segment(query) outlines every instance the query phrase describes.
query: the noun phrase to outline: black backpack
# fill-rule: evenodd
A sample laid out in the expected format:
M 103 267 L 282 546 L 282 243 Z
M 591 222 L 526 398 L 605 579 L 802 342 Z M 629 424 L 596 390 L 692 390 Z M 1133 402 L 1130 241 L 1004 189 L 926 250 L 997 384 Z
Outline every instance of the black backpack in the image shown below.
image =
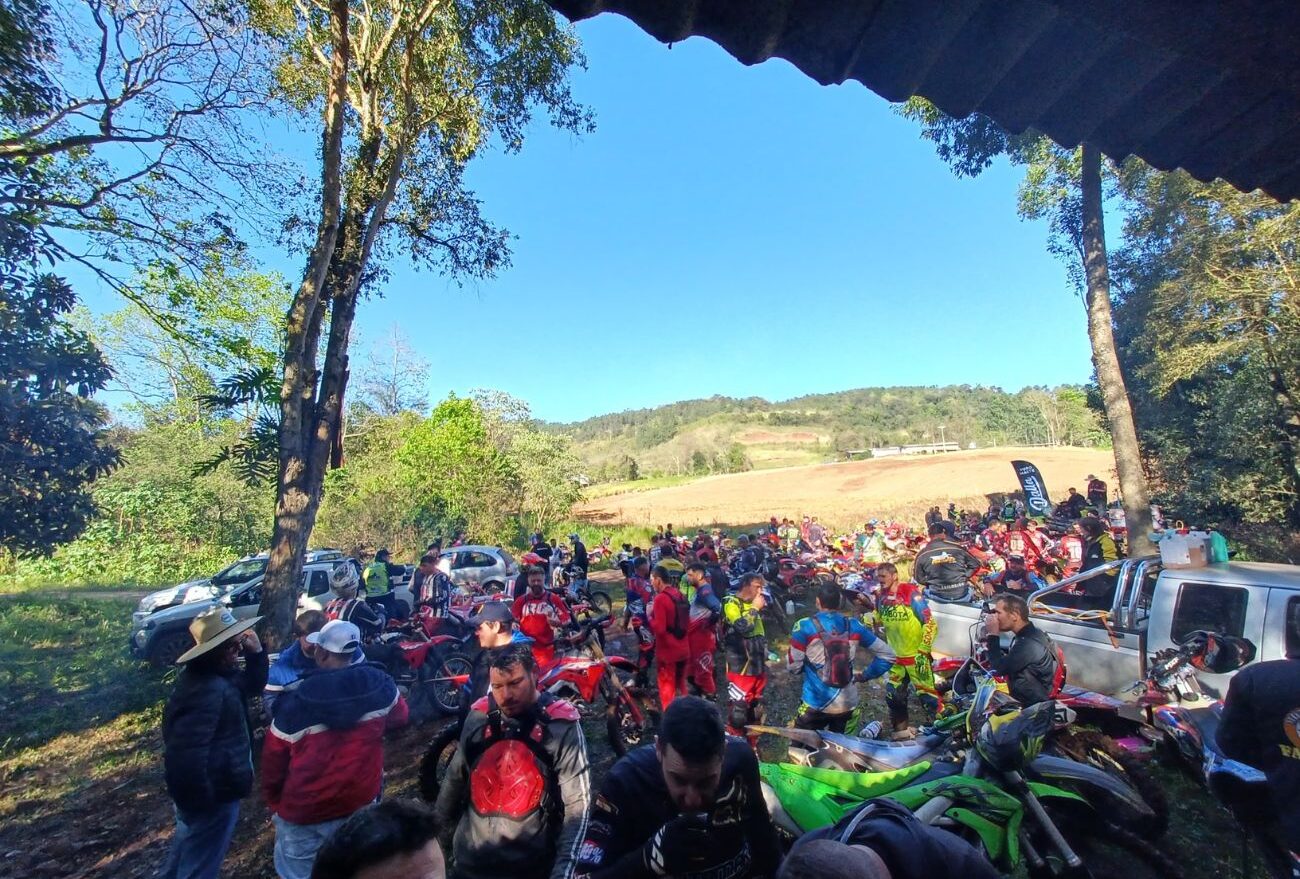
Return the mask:
M 852 683 L 853 673 L 852 663 L 853 647 L 847 627 L 844 632 L 828 631 L 822 626 L 820 621 L 815 614 L 811 621 L 822 642 L 825 653 L 825 662 L 819 673 L 822 679 L 827 685 L 836 689 L 844 689 Z

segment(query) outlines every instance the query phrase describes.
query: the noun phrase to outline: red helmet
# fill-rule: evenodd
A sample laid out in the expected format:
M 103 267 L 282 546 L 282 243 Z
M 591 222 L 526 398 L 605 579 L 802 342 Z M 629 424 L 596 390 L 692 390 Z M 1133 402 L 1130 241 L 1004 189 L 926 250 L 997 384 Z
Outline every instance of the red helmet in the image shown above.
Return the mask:
M 520 561 L 526 566 L 530 566 L 543 564 L 543 559 L 535 552 L 530 551 L 525 553 L 520 557 Z

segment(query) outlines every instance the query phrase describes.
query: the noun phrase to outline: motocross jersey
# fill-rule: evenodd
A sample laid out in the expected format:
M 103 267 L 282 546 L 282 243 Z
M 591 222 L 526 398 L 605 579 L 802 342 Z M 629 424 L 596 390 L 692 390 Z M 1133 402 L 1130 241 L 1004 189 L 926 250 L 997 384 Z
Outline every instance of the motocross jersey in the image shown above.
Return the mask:
M 644 745 L 621 758 L 608 772 L 593 802 L 574 874 L 581 879 L 622 879 L 656 876 L 645 866 L 643 848 L 663 825 L 680 816 L 665 786 L 661 764 L 653 745 Z M 698 879 L 743 879 L 775 876 L 781 860 L 780 845 L 762 794 L 757 757 L 744 740 L 728 737 L 725 744 L 716 797 L 706 816 L 712 831 L 708 839 L 716 857 L 700 872 L 672 872 L 668 875 Z
M 804 704 L 815 710 L 832 714 L 849 712 L 858 704 L 859 692 L 855 682 L 843 687 L 834 686 L 827 678 L 828 652 L 827 644 L 836 640 L 847 643 L 847 661 L 851 670 L 859 646 L 866 648 L 874 657 L 862 675 L 865 680 L 886 673 L 895 661 L 895 654 L 884 640 L 879 638 L 856 619 L 846 617 L 836 611 L 821 611 L 811 617 L 800 620 L 791 631 L 786 668 L 793 674 L 803 674 L 802 700 Z
M 628 612 L 635 616 L 640 617 L 643 623 L 648 621 L 649 608 L 653 600 L 654 595 L 653 588 L 648 580 L 636 576 L 628 577 L 626 589 L 626 604 Z
M 679 585 L 679 590 L 686 599 L 690 605 L 690 630 L 693 631 L 710 627 L 721 612 L 721 605 L 714 593 L 710 580 L 706 577 L 698 587 L 692 586 L 684 578 Z
M 886 548 L 884 536 L 878 532 L 860 535 L 858 542 L 859 553 L 863 562 L 870 564 L 878 564 L 884 561 L 884 555 Z
M 900 583 L 892 595 L 882 589 L 875 611 L 865 616 L 874 624 L 878 625 L 883 632 L 886 640 L 894 650 L 900 660 L 913 658 L 919 653 L 929 653 L 937 631 L 937 624 L 932 618 L 928 603 L 922 596 L 920 588 L 915 583 Z
M 722 606 L 726 630 L 724 642 L 728 672 L 744 675 L 761 675 L 765 673 L 767 651 L 764 625 L 759 611 L 750 603 L 733 594 L 728 596 Z
M 527 593 L 515 600 L 512 610 L 514 618 L 522 624 L 526 617 L 533 616 L 542 616 L 548 621 L 552 628 L 557 628 L 572 621 L 572 617 L 568 609 L 561 600 L 549 593 L 545 592 L 539 598 Z

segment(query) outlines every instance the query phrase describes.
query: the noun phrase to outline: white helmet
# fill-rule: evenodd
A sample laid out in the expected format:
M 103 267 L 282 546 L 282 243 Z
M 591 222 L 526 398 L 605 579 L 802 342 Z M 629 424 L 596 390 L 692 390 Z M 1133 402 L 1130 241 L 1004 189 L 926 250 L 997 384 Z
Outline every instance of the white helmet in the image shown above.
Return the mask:
M 349 561 L 335 566 L 330 578 L 330 585 L 333 592 L 342 597 L 355 593 L 359 586 L 359 578 L 353 565 Z

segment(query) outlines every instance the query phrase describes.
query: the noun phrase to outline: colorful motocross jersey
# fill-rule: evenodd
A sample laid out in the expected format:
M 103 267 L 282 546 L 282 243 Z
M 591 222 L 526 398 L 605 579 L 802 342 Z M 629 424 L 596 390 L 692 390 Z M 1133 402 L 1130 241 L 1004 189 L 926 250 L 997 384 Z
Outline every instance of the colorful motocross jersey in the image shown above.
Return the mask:
M 893 594 L 882 590 L 877 601 L 877 609 L 866 617 L 882 630 L 886 640 L 900 659 L 914 657 L 919 653 L 929 653 L 937 631 L 937 625 L 932 618 L 928 603 L 922 596 L 920 588 L 915 583 L 899 583 Z
M 884 535 L 878 532 L 860 534 L 857 541 L 859 554 L 864 562 L 878 564 L 884 561 L 886 547 Z
M 786 668 L 793 674 L 803 674 L 802 700 L 809 708 L 828 713 L 850 712 L 857 704 L 859 696 L 858 689 L 851 676 L 845 675 L 838 686 L 831 672 L 838 649 L 843 651 L 842 662 L 846 662 L 850 673 L 859 645 L 874 654 L 872 661 L 862 676 L 869 679 L 886 673 L 895 661 L 895 653 L 884 639 L 879 638 L 859 621 L 835 611 L 821 611 L 811 617 L 800 620 L 791 630 Z
M 641 618 L 643 622 L 648 621 L 649 608 L 653 602 L 654 596 L 653 588 L 648 580 L 634 575 L 628 578 L 626 588 L 626 598 L 627 608 L 630 613 Z

